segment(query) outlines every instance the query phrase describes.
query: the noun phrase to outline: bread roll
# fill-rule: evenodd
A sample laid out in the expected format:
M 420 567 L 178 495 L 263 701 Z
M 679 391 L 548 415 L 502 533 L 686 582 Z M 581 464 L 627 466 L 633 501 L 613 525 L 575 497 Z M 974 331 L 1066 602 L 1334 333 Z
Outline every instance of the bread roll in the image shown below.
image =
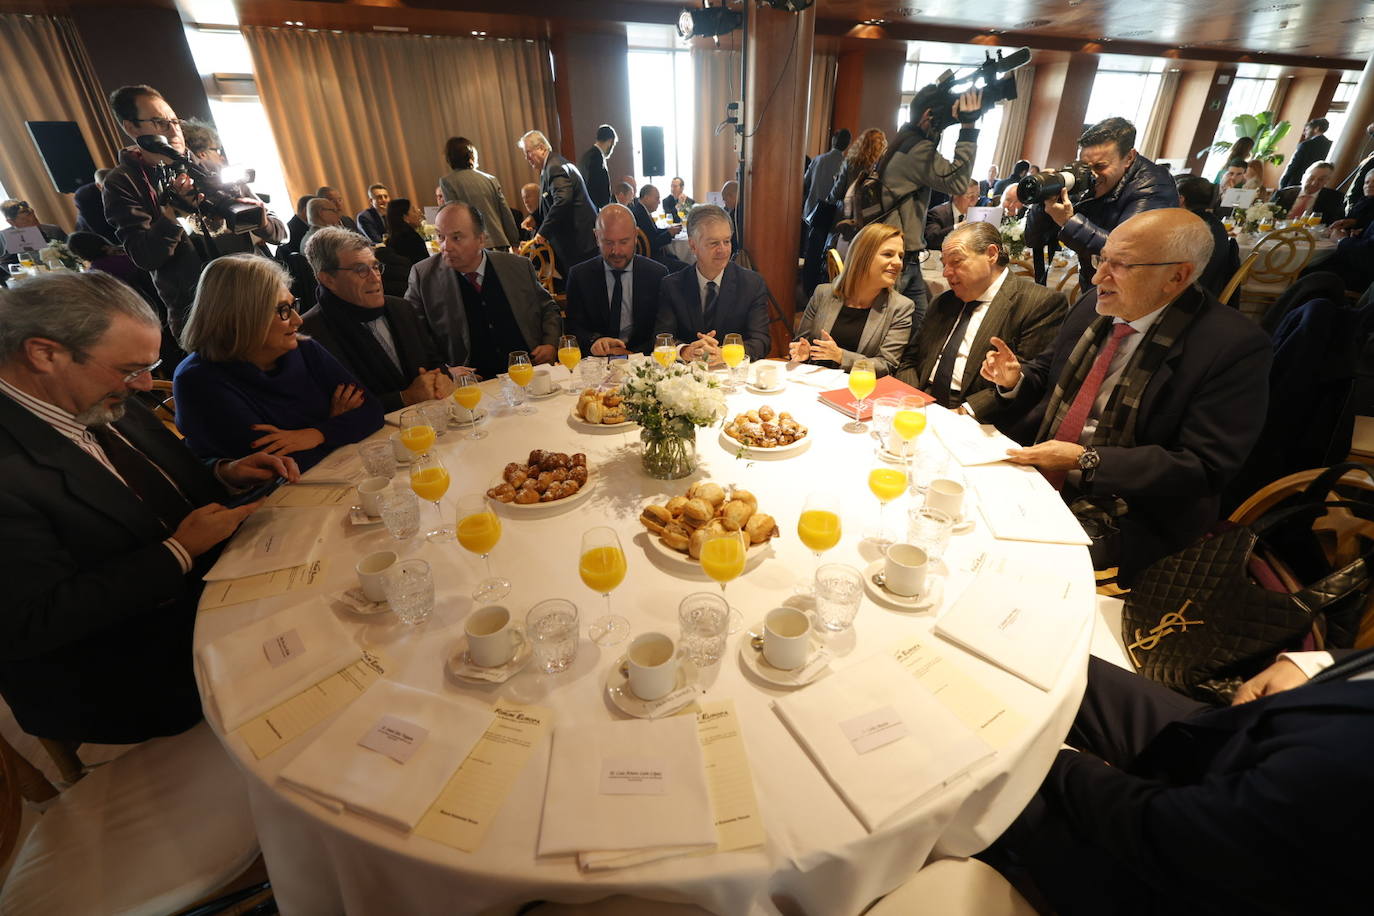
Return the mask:
M 699 498 L 690 498 L 683 510 L 686 519 L 699 525 L 710 521 L 714 515 L 714 507 L 706 500 Z
M 780 533 L 772 516 L 765 513 L 756 513 L 748 521 L 745 526 L 745 531 L 749 538 L 751 544 L 761 544 Z
M 672 516 L 665 507 L 654 505 L 648 505 L 642 511 L 640 517 L 641 523 L 652 532 L 659 534 L 663 533 L 665 526 L 672 521 Z
M 745 500 L 732 499 L 723 506 L 721 517 L 728 524 L 732 526 L 732 530 L 742 529 L 755 511 L 755 505 Z

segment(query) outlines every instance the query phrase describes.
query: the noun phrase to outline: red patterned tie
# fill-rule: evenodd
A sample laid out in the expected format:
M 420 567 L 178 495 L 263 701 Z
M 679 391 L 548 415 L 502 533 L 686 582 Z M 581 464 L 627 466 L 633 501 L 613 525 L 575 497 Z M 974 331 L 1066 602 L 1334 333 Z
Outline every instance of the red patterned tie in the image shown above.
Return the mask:
M 483 288 L 479 280 L 479 274 L 475 271 L 470 272 L 465 272 L 463 275 L 474 288 L 479 294 Z
M 1080 386 L 1054 437 L 1055 440 L 1075 443 L 1079 441 L 1093 405 L 1109 372 L 1110 364 L 1125 337 L 1136 332 L 1128 323 L 1120 322 L 1114 324 L 1109 338 L 1101 347 L 1092 367 Z M 1065 471 L 1045 471 L 1044 475 L 1056 489 L 1061 488 L 1066 476 Z

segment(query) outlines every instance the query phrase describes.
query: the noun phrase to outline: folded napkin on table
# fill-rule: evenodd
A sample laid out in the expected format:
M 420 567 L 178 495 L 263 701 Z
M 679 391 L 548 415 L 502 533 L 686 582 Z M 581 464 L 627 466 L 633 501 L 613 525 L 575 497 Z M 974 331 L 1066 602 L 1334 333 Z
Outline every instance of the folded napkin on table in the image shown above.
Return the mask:
M 246 577 L 301 565 L 315 559 L 320 546 L 325 525 L 334 521 L 332 514 L 321 512 L 304 512 L 287 508 L 260 508 L 246 519 L 213 566 L 203 577 L 206 582 Z

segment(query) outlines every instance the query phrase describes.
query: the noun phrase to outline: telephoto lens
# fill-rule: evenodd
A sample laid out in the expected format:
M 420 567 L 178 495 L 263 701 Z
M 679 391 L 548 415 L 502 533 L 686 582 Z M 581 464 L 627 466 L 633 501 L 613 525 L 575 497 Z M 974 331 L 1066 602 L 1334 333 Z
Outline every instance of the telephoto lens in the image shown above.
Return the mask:
M 1091 195 L 1095 179 L 1094 174 L 1087 164 L 1081 161 L 1075 161 L 1057 170 L 1049 170 L 1025 177 L 1017 185 L 1018 200 L 1027 206 L 1057 198 L 1061 190 L 1066 190 L 1071 201 L 1077 202 Z

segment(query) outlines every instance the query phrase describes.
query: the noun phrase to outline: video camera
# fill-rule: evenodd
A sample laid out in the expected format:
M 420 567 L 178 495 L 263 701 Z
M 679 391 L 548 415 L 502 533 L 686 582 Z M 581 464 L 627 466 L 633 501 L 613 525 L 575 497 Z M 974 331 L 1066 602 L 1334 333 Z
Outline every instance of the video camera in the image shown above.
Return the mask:
M 1093 193 L 1096 177 L 1087 163 L 1080 160 L 1072 162 L 1058 170 L 1046 171 L 1024 177 L 1017 185 L 1017 198 L 1023 205 L 1028 206 L 1057 198 L 1061 190 L 1067 191 L 1070 202 L 1077 204 L 1090 198 Z
M 1005 57 L 1000 49 L 995 58 L 988 52 L 984 63 L 971 71 L 956 77 L 953 71 L 947 70 L 935 81 L 935 94 L 918 94 L 913 103 L 911 115 L 913 121 L 919 121 L 925 108 L 930 108 L 932 113 L 931 130 L 937 134 L 959 121 L 952 113 L 952 108 L 962 94 L 970 90 L 982 89 L 982 101 L 979 116 L 989 111 L 998 101 L 1017 99 L 1015 78 L 1009 74 L 1030 61 L 1029 48 L 1022 48 Z M 922 110 L 915 110 L 918 104 Z
M 228 232 L 239 234 L 262 229 L 266 222 L 266 210 L 260 203 L 246 203 L 238 198 L 252 196 L 245 183 L 239 182 L 224 182 L 220 175 L 207 169 L 177 150 L 161 135 L 145 135 L 137 138 L 137 143 L 143 150 L 172 160 L 172 165 L 164 167 L 159 198 L 159 204 L 170 204 L 185 210 L 187 203 L 172 191 L 168 185 L 172 175 L 187 174 L 201 199 L 194 209 L 203 217 L 221 220 Z

